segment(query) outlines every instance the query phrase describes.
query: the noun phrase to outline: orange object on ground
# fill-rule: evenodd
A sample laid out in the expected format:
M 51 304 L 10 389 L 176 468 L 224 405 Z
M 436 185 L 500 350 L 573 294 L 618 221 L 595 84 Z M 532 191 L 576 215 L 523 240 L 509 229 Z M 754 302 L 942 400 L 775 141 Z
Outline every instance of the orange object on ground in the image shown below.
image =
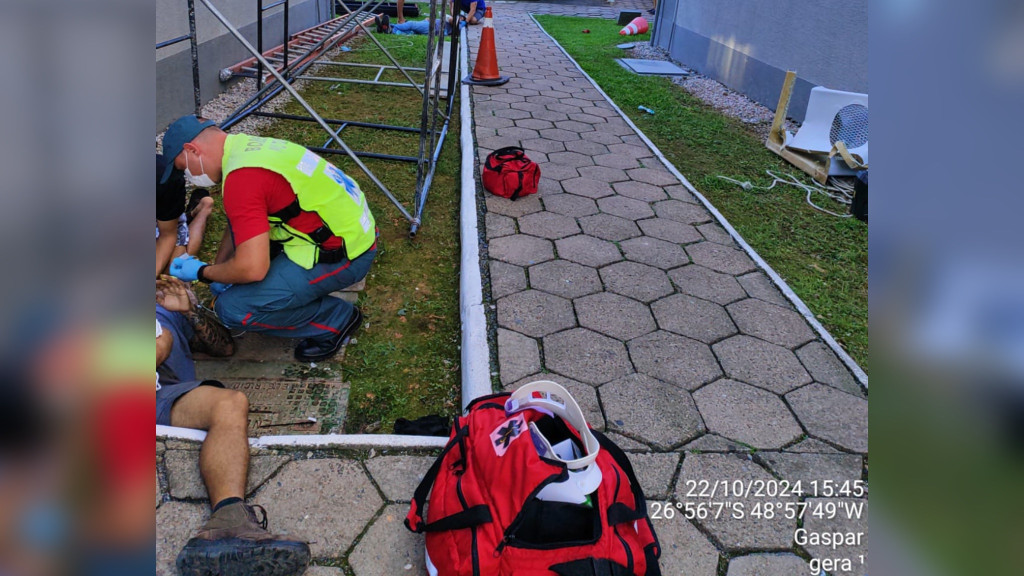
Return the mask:
M 486 9 L 481 34 L 481 38 L 474 69 L 472 74 L 463 79 L 464 83 L 475 85 L 495 86 L 503 84 L 509 81 L 509 77 L 499 75 L 495 44 L 494 30 L 492 18 L 492 9 L 489 5 Z
M 649 24 L 644 17 L 640 16 L 635 18 L 627 25 L 620 30 L 619 35 L 629 35 L 642 34 L 648 32 L 649 28 Z

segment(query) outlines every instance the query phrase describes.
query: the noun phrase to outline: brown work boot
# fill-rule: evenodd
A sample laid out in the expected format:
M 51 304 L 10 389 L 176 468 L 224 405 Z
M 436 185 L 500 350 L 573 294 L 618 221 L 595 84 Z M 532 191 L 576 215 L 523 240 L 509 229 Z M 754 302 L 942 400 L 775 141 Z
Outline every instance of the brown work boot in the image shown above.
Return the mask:
M 261 506 L 249 506 L 240 501 L 218 509 L 193 538 L 189 540 L 177 557 L 177 566 L 181 576 L 295 576 L 303 573 L 310 560 L 310 549 L 306 543 L 296 539 L 272 534 L 266 530 L 267 525 L 266 512 Z M 256 509 L 261 512 L 262 518 L 257 520 Z

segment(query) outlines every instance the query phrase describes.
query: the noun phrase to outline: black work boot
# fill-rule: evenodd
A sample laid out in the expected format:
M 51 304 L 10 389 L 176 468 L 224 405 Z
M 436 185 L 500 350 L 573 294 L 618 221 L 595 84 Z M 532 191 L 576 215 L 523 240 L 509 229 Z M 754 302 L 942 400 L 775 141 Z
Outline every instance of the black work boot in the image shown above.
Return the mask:
M 240 501 L 218 509 L 193 538 L 189 540 L 177 557 L 177 568 L 182 576 L 292 576 L 302 574 L 310 561 L 310 549 L 306 543 L 296 539 L 272 534 L 266 530 L 267 523 L 266 512 L 261 506 L 249 506 Z M 262 518 L 257 520 L 255 509 L 261 510 Z
M 347 339 L 357 331 L 364 317 L 359 309 L 354 307 L 353 312 L 347 324 L 336 333 L 323 338 L 310 338 L 302 339 L 296 346 L 294 353 L 296 360 L 303 362 L 315 362 L 328 359 L 336 354 Z

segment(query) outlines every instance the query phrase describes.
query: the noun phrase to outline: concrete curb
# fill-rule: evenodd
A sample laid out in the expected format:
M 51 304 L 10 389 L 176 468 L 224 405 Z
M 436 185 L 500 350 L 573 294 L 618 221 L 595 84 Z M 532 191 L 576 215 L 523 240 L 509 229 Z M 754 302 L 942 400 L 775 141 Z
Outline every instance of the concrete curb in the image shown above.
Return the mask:
M 304 435 L 266 436 L 248 439 L 250 446 L 260 448 L 346 448 L 351 449 L 374 448 L 386 448 L 403 449 L 424 448 L 428 449 L 443 448 L 449 440 L 445 437 L 391 435 L 377 434 L 330 434 L 326 435 Z M 177 427 L 156 425 L 157 440 L 181 440 L 202 442 L 206 436 L 205 431 Z
M 460 221 L 461 256 L 460 281 L 460 313 L 462 324 L 461 355 L 462 383 L 462 404 L 464 409 L 474 398 L 492 393 L 490 377 L 490 361 L 486 319 L 483 304 L 479 246 L 478 215 L 477 211 L 475 145 L 473 133 L 469 86 L 460 82 L 461 128 L 461 198 Z M 464 38 L 460 45 L 460 56 L 462 71 L 468 70 L 468 33 L 463 29 Z
M 792 303 L 827 345 L 833 350 L 864 388 L 868 389 L 868 376 L 817 319 L 808 307 L 793 291 L 779 274 L 766 262 L 758 254 L 740 235 L 725 218 L 675 167 L 652 141 L 631 120 L 553 37 L 536 20 L 534 13 L 529 13 L 530 17 L 538 27 L 563 53 L 605 99 L 636 132 L 639 136 L 665 166 L 705 207 L 759 267 L 763 269 L 774 283 Z

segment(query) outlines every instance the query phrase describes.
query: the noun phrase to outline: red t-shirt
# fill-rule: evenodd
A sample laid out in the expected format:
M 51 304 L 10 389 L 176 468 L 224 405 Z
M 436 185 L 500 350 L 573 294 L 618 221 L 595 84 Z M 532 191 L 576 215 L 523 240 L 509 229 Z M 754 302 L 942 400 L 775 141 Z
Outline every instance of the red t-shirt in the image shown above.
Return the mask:
M 296 200 L 296 196 L 287 180 L 275 172 L 266 169 L 252 167 L 238 169 L 231 172 L 226 179 L 223 187 L 224 193 L 223 199 L 224 209 L 232 230 L 235 246 L 270 230 L 268 215 L 283 209 Z M 323 225 L 321 218 L 314 212 L 303 211 L 298 215 L 286 223 L 302 233 L 312 233 Z M 343 243 L 341 237 L 335 236 L 322 245 L 323 249 L 332 250 L 340 248 Z

